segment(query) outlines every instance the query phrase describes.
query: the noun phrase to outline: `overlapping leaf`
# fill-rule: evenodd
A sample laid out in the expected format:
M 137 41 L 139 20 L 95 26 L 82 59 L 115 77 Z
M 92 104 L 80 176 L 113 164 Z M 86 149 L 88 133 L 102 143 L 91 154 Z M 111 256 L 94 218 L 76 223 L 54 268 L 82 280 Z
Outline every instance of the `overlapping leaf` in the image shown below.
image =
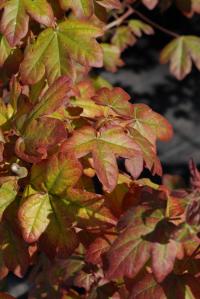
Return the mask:
M 199 56 L 200 42 L 200 38 L 196 36 L 181 36 L 173 40 L 162 50 L 160 58 L 161 63 L 170 63 L 170 70 L 171 72 L 176 78 L 180 80 L 187 76 L 191 71 L 192 69 L 192 61 L 199 70 L 200 68 L 200 60 Z
M 12 1 L 7 1 L 5 5 L 0 27 L 1 31 L 7 39 L 11 47 L 19 45 L 21 39 L 25 37 L 28 31 L 29 21 L 29 15 L 38 22 L 46 26 L 52 26 L 54 22 L 54 18 L 52 8 L 46 0 L 34 0 L 36 1 L 28 0 L 10 0 Z
M 25 240 L 26 241 L 31 243 L 37 241 L 41 235 L 45 230 L 47 227 L 49 223 L 49 216 L 51 212 L 51 207 L 48 194 L 42 193 L 38 193 L 31 195 L 25 199 L 19 210 L 19 218 L 22 229 L 23 236 Z
M 4 63 L 9 56 L 12 50 L 12 49 L 8 43 L 6 39 L 3 35 L 0 34 L 0 67 L 2 67 Z
M 96 95 L 93 99 L 97 104 L 111 108 L 113 110 L 119 115 L 127 117 L 133 112 L 133 107 L 129 101 L 131 97 L 122 89 L 117 87 L 112 89 L 104 88 L 103 88 L 98 91 L 97 91 Z
M 21 237 L 13 231 L 12 227 L 10 226 L 8 222 L 3 222 L 5 223 L 1 223 L 0 230 L 0 248 L 2 252 L 4 262 L 7 268 L 19 277 L 23 277 L 26 272 L 28 268 L 30 259 L 29 256 L 28 250 L 26 245 Z
M 172 137 L 173 133 L 172 127 L 169 123 L 164 117 L 159 114 L 155 112 L 145 104 L 134 104 L 134 109 L 133 116 L 132 114 L 133 119 L 128 125 L 136 130 L 143 136 L 152 143 L 154 144 L 156 139 L 159 139 L 164 141 L 168 140 Z
M 94 5 L 93 0 L 59 0 L 61 7 L 66 10 L 67 9 L 72 9 L 74 14 L 78 17 L 90 17 L 93 13 L 94 9 Z
M 59 199 L 54 199 L 56 200 L 51 199 L 51 204 L 52 212 L 49 218 L 49 224 L 46 230 L 42 236 L 40 240 L 40 245 L 45 253 L 51 258 L 57 257 L 60 258 L 66 258 L 70 256 L 74 251 L 78 245 L 79 241 L 77 235 L 75 231 L 71 226 L 72 223 L 75 218 L 75 213 L 73 216 L 73 211 L 68 203 L 63 200 Z
M 21 76 L 24 83 L 33 84 L 39 81 L 45 75 L 50 83 L 51 83 L 61 75 L 67 75 L 74 79 L 75 73 L 75 61 L 85 66 L 90 66 L 101 67 L 103 63 L 103 54 L 100 46 L 95 39 L 103 34 L 102 30 L 98 27 L 86 21 L 76 20 L 68 20 L 60 23 L 55 30 L 50 28 L 43 31 L 38 37 L 35 43 L 32 44 L 28 49 L 26 53 L 20 69 Z
M 75 131 L 72 137 L 66 141 L 63 145 L 62 150 L 66 152 L 69 151 L 74 151 L 74 152 L 78 158 L 84 157 L 84 156 L 92 152 L 93 161 L 97 176 L 103 185 L 106 191 L 111 192 L 115 187 L 117 183 L 118 173 L 118 169 L 116 161 L 116 156 L 119 156 L 129 158 L 133 157 L 140 153 L 140 149 L 133 139 L 126 135 L 123 130 L 119 127 L 115 127 L 105 130 L 101 132 L 97 133 L 94 128 L 88 126 Z
M 3 214 L 6 208 L 15 200 L 17 193 L 17 188 L 16 181 L 11 180 L 6 182 L 0 187 L 0 221 L 1 219 Z
M 34 187 L 38 190 L 52 194 L 59 195 L 65 194 L 66 190 L 74 186 L 78 181 L 82 173 L 82 169 L 81 165 L 75 158 L 72 154 L 57 153 L 59 154 L 52 155 L 48 160 L 44 160 L 37 164 L 32 167 L 31 176 L 31 182 Z
M 103 49 L 103 62 L 105 69 L 112 72 L 116 72 L 119 66 L 120 67 L 124 65 L 124 64 L 123 60 L 120 57 L 121 52 L 119 48 L 115 45 L 111 45 L 106 43 L 102 43 L 101 45 Z

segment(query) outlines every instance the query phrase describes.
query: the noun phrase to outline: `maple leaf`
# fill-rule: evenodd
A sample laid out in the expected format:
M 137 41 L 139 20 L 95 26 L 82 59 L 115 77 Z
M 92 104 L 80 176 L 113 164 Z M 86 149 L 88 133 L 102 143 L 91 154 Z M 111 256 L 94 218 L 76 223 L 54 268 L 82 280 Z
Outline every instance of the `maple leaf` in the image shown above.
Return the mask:
M 40 33 L 35 43 L 28 47 L 23 61 L 20 68 L 20 72 L 23 83 L 29 84 L 33 84 L 39 81 L 45 75 L 50 83 L 60 76 L 66 74 L 72 78 L 75 76 L 75 62 L 77 62 L 84 66 L 88 66 L 101 67 L 103 63 L 103 54 L 100 45 L 96 42 L 95 38 L 101 36 L 103 33 L 101 29 L 87 21 L 75 20 L 69 19 L 58 24 L 56 29 L 49 28 Z
M 173 75 L 178 79 L 181 80 L 185 77 L 191 72 L 192 66 L 192 61 L 199 70 L 200 68 L 199 50 L 200 48 L 200 38 L 196 36 L 180 36 L 173 40 L 162 50 L 160 58 L 161 63 L 170 63 L 170 70 Z
M 59 199 L 55 199 L 55 200 L 51 198 L 51 202 L 52 212 L 49 218 L 49 224 L 46 230 L 40 239 L 40 245 L 43 250 L 49 258 L 53 258 L 57 257 L 62 259 L 70 256 L 78 246 L 79 242 L 76 231 L 70 226 L 75 218 L 73 211 L 67 201 Z
M 148 34 L 146 35 L 150 35 L 154 34 L 154 32 L 153 28 L 149 25 L 139 20 L 133 19 L 134 20 L 130 20 L 128 24 L 131 29 L 131 30 L 135 36 L 140 37 L 141 37 L 143 33 Z
M 75 131 L 72 137 L 67 140 L 62 146 L 62 151 L 69 152 L 67 151 L 72 151 L 76 154 L 77 158 L 81 158 L 90 153 L 92 153 L 94 167 L 97 175 L 99 179 L 103 185 L 106 191 L 111 192 L 115 187 L 117 183 L 118 173 L 118 169 L 116 161 L 116 156 L 122 156 L 120 157 L 130 158 L 136 156 L 140 150 L 140 149 L 132 139 L 124 133 L 124 131 L 119 127 L 115 127 L 107 129 L 98 133 L 91 127 L 87 126 Z
M 0 298 L 3 299 L 16 299 L 14 297 L 8 294 L 0 292 Z
M 84 17 L 88 18 L 91 17 L 94 11 L 94 5 L 93 0 L 59 0 L 60 6 L 61 4 L 62 9 L 66 10 L 70 8 L 71 9 L 72 9 L 75 16 L 80 17 L 78 18 Z
M 18 234 L 14 232 L 12 228 L 8 222 L 2 222 L 0 226 L 0 246 L 4 262 L 7 268 L 11 271 L 17 276 L 19 277 L 23 277 L 28 268 L 30 259 L 27 247 L 23 240 Z
M 152 143 L 150 142 L 145 138 L 137 131 L 135 129 L 131 129 L 131 134 L 134 139 L 135 142 L 140 146 L 141 150 L 141 156 L 137 156 L 137 158 L 126 159 L 125 164 L 126 168 L 128 171 L 135 179 L 138 178 L 143 170 L 144 163 L 145 163 L 145 167 L 151 171 L 152 171 L 153 175 L 157 174 L 158 175 L 162 176 L 162 167 L 160 162 L 156 154 L 156 150 Z
M 114 241 L 115 237 L 116 236 L 110 235 L 109 234 L 95 239 L 95 241 L 91 243 L 87 250 L 85 257 L 85 260 L 89 263 L 91 263 L 95 265 L 98 264 L 102 264 L 102 255 L 106 252 L 107 252 L 110 247 L 110 244 Z
M 48 194 L 42 193 L 38 193 L 31 195 L 26 198 L 25 199 L 20 207 L 18 216 L 22 230 L 23 237 L 26 242 L 32 243 L 38 240 L 42 233 L 44 232 L 48 225 L 49 221 L 49 215 L 51 212 L 51 207 Z
M 54 18 L 52 8 L 46 0 L 34 0 L 36 1 L 28 0 L 13 0 L 5 2 L 6 3 L 1 21 L 0 27 L 1 31 L 7 39 L 11 47 L 19 45 L 21 39 L 25 37 L 28 31 L 29 19 L 29 15 L 35 20 L 40 23 L 46 26 L 52 26 L 54 22 Z
M 77 87 L 80 94 L 73 99 L 70 100 L 70 104 L 75 107 L 79 107 L 83 109 L 83 111 L 81 114 L 81 116 L 89 118 L 92 118 L 104 116 L 104 109 L 100 106 L 96 104 L 92 97 L 96 96 L 95 95 L 95 90 L 93 86 L 91 81 L 87 80 L 88 81 L 82 81 L 77 84 Z
M 139 214 L 137 215 L 137 210 L 133 209 L 132 214 L 135 210 L 135 216 L 131 215 L 131 209 L 128 213 L 128 223 L 126 219 L 126 213 L 123 217 L 127 223 L 125 228 L 111 246 L 106 255 L 109 266 L 106 274 L 109 279 L 118 278 L 125 276 L 132 278 L 136 276 L 151 257 L 152 270 L 158 282 L 163 281 L 173 269 L 176 258 L 183 259 L 183 247 L 177 242 L 169 238 L 167 234 L 172 232 L 175 228 L 173 224 L 169 223 L 164 220 L 160 220 L 159 217 L 162 217 L 160 211 L 156 211 L 151 215 L 149 215 L 147 220 L 140 221 L 148 211 L 144 213 L 141 208 L 138 210 Z M 120 226 L 122 226 L 121 222 Z
M 111 45 L 106 43 L 102 43 L 101 45 L 103 50 L 103 62 L 105 69 L 112 72 L 116 72 L 119 66 L 120 67 L 124 65 L 124 64 L 123 60 L 120 57 L 121 52 L 119 48 L 115 45 Z
M 15 145 L 15 151 L 18 157 L 25 161 L 32 163 L 36 163 L 44 159 L 46 159 L 49 154 L 53 152 L 57 149 L 59 144 L 67 138 L 67 133 L 64 124 L 59 120 L 51 118 L 46 118 L 44 117 L 31 121 L 26 128 L 25 132 L 23 133 L 22 137 L 18 138 L 18 139 Z
M 15 200 L 17 193 L 17 186 L 16 181 L 10 180 L 1 185 L 0 190 L 0 219 L 1 221 L 4 212 L 9 205 Z
M 2 67 L 4 63 L 11 53 L 12 49 L 8 43 L 6 39 L 3 35 L 0 34 L 0 67 Z
M 159 285 L 157 281 L 154 278 L 152 274 L 148 273 L 147 273 L 142 276 L 144 277 L 140 277 L 134 281 L 130 296 L 129 298 L 132 299 L 146 299 L 144 298 L 153 299 L 166 299 L 168 298 L 166 295 L 164 290 L 161 285 Z
M 127 26 L 121 26 L 119 27 L 118 27 L 115 33 L 112 38 L 112 44 L 116 45 L 121 51 L 122 51 L 129 46 L 131 46 L 135 44 L 137 40 L 133 34 L 131 28 Z
M 104 88 L 99 89 L 96 94 L 93 98 L 96 103 L 100 105 L 106 106 L 115 111 L 118 115 L 123 116 L 129 116 L 133 111 L 133 107 L 130 102 L 129 103 L 130 98 L 129 94 L 125 92 L 122 88 L 116 87 L 112 89 Z
M 133 120 L 129 122 L 128 126 L 135 129 L 137 131 L 149 141 L 154 144 L 156 140 L 156 138 L 161 140 L 164 141 L 171 139 L 173 132 L 172 126 L 169 123 L 164 117 L 157 113 L 153 111 L 152 110 L 151 108 L 144 104 L 134 104 L 133 107 L 134 107 L 134 111 L 132 116 Z
M 69 153 L 65 154 L 66 153 L 59 153 L 51 156 L 49 159 L 41 161 L 40 163 L 33 165 L 31 172 L 31 183 L 36 189 L 41 191 L 56 195 L 60 195 L 64 194 L 68 189 L 73 187 L 78 181 L 81 176 L 82 172 L 82 167 L 79 161 L 75 159 L 74 155 Z

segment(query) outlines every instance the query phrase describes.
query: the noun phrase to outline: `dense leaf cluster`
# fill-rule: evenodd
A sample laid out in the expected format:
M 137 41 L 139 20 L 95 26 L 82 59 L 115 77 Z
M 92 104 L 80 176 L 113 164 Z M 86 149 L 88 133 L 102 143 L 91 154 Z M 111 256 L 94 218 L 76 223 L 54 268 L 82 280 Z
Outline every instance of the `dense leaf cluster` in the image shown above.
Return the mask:
M 157 155 L 156 140 L 167 141 L 173 136 L 173 130 L 168 121 L 145 104 L 132 103 L 129 95 L 121 88 L 112 86 L 101 77 L 90 75 L 91 67 L 104 67 L 112 72 L 124 64 L 119 55 L 123 50 L 136 42 L 142 34 L 155 34 L 152 25 L 130 16 L 136 12 L 138 1 L 100 0 L 34 0 L 3 0 L 0 4 L 0 153 L 0 279 L 5 279 L 10 271 L 21 278 L 30 270 L 31 285 L 29 299 L 74 299 L 78 298 L 99 299 L 185 299 L 189 298 L 198 299 L 200 295 L 199 272 L 200 178 L 200 174 L 193 162 L 190 163 L 191 177 L 191 187 L 187 190 L 173 190 L 174 179 L 165 176 L 165 185 L 158 185 L 140 176 L 145 168 L 155 175 L 162 176 L 162 167 Z M 179 80 L 191 71 L 192 60 L 199 68 L 199 38 L 192 36 L 178 36 L 161 52 L 161 62 L 170 62 L 172 71 Z M 172 1 L 142 0 L 143 5 L 150 9 L 158 6 L 165 10 L 173 3 L 187 16 L 200 11 L 200 1 Z M 11 299 L 10 295 L 0 293 L 0 298 Z

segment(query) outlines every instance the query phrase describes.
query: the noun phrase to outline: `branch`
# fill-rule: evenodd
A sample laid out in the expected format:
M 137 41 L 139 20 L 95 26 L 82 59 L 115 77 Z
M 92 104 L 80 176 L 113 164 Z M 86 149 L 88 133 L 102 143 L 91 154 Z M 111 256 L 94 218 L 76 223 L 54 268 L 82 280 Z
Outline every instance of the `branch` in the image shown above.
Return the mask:
M 175 38 L 179 37 L 180 35 L 172 31 L 167 29 L 156 23 L 152 21 L 147 17 L 140 12 L 136 10 L 134 10 L 134 13 L 140 17 L 140 18 L 153 27 L 156 28 L 161 31 Z
M 124 22 L 123 21 L 129 17 L 130 15 L 134 13 L 134 9 L 131 7 L 130 6 L 125 14 L 124 14 L 116 20 L 112 22 L 105 26 L 105 31 L 106 31 L 116 26 L 122 25 L 120 24 Z

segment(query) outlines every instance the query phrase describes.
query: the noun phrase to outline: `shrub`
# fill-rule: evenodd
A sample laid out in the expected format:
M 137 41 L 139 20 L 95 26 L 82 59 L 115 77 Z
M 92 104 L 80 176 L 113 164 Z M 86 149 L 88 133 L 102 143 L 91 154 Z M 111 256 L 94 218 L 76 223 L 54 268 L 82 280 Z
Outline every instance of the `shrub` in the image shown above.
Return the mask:
M 121 88 L 112 86 L 103 78 L 91 74 L 91 68 L 105 67 L 108 71 L 115 71 L 124 64 L 119 55 L 126 47 L 135 43 L 142 33 L 153 34 L 158 25 L 147 19 L 135 8 L 138 1 L 98 0 L 61 0 L 57 1 L 35 0 L 3 0 L 0 4 L 1 13 L 0 58 L 1 71 L 0 132 L 0 278 L 4 279 L 10 271 L 22 278 L 29 269 L 31 282 L 29 298 L 65 299 L 69 298 L 112 299 L 147 299 L 199 298 L 199 209 L 199 172 L 191 161 L 191 189 L 179 192 L 140 177 L 145 167 L 155 175 L 162 175 L 162 168 L 156 152 L 156 140 L 168 141 L 173 135 L 173 129 L 166 119 L 144 104 L 133 104 L 128 94 Z M 174 38 L 161 53 L 161 62 L 170 62 L 172 72 L 180 80 L 191 71 L 191 60 L 199 67 L 199 38 L 194 36 L 181 36 L 160 27 Z M 185 14 L 189 15 L 200 10 L 198 1 L 180 1 L 174 1 Z M 155 0 L 142 0 L 143 4 L 152 10 L 159 2 Z M 1 293 L 0 298 L 10 299 L 12 296 Z M 170 1 L 161 1 L 163 10 Z

